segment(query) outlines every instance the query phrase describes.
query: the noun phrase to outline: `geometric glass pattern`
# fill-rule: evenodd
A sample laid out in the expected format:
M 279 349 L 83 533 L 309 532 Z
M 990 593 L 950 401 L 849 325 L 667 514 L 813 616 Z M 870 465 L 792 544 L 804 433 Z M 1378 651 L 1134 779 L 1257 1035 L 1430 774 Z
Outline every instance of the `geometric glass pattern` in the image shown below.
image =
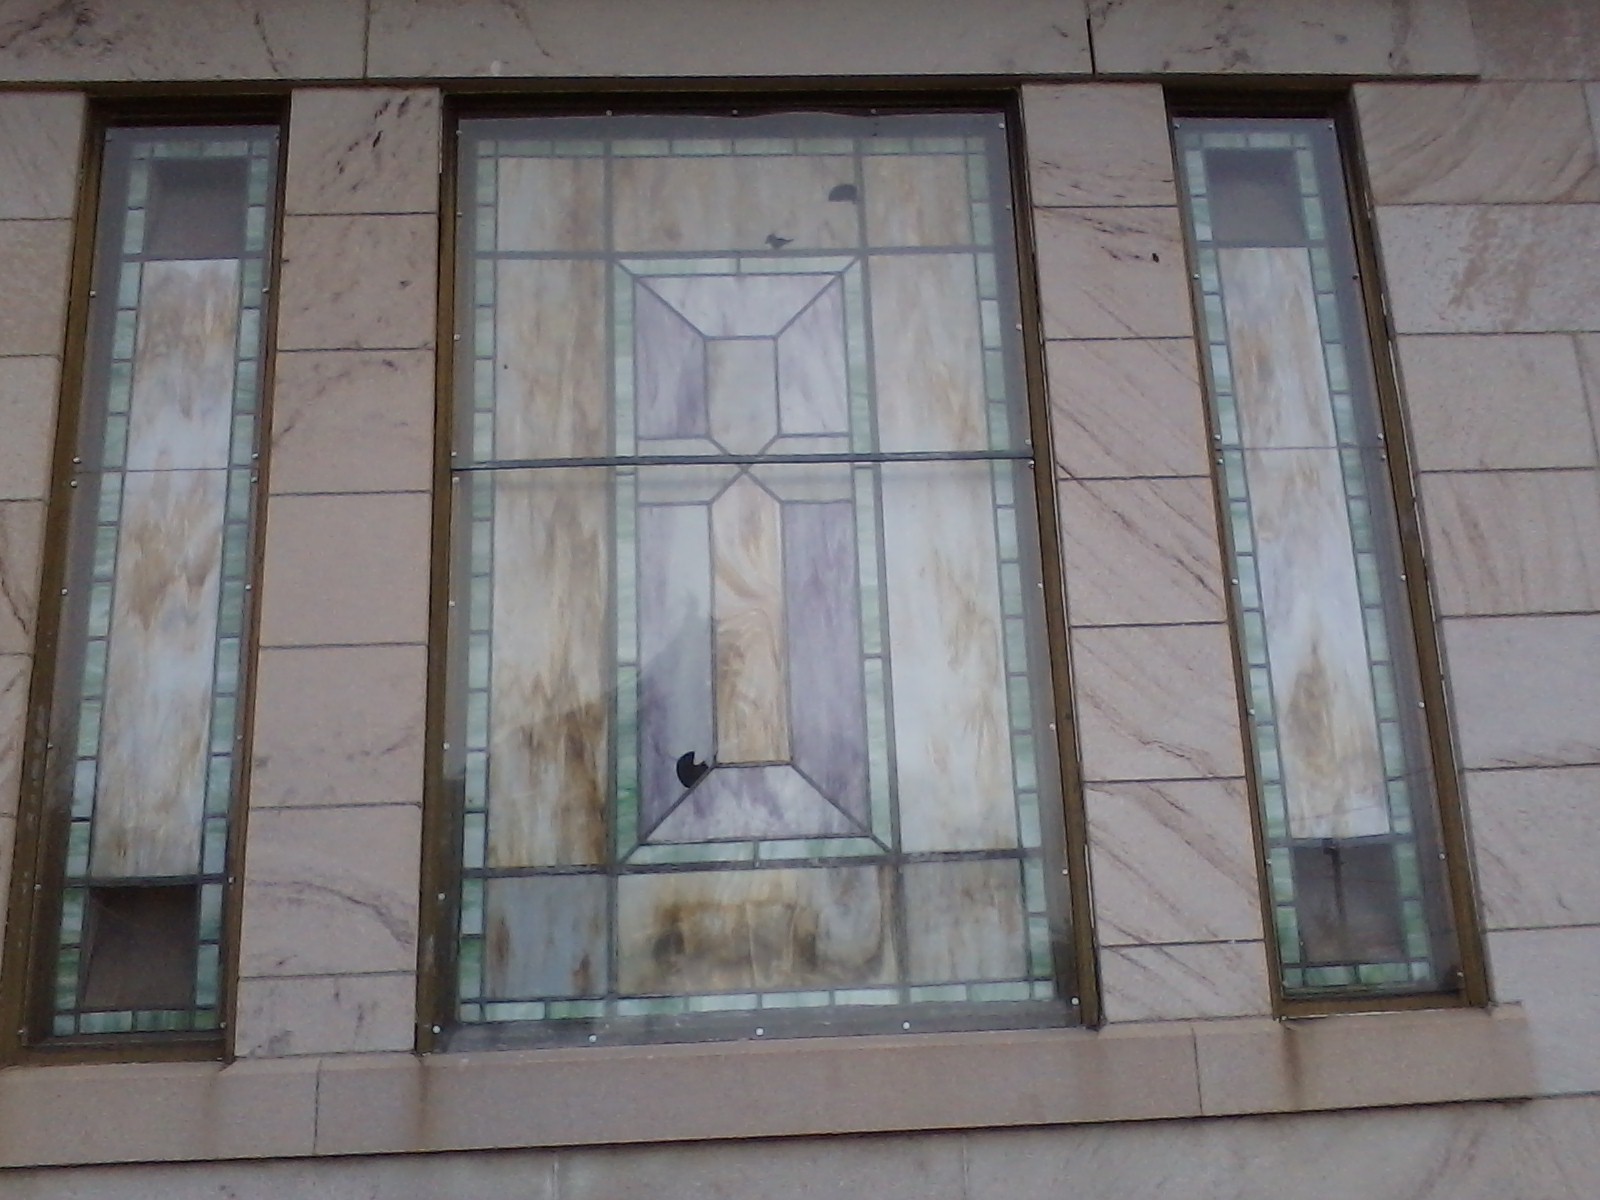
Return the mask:
M 111 128 L 105 136 L 85 379 L 70 485 L 71 531 L 46 769 L 45 877 L 55 880 L 43 913 L 55 986 L 30 1006 L 39 1030 L 51 1036 L 216 1030 L 219 1026 L 231 815 L 239 786 L 264 332 L 263 310 L 273 238 L 278 142 L 274 127 Z
M 1224 496 L 1238 645 L 1243 659 L 1256 783 L 1283 991 L 1290 997 L 1448 990 L 1458 984 L 1456 951 L 1440 859 L 1434 783 L 1385 438 L 1378 409 L 1337 137 L 1326 119 L 1175 120 L 1182 191 L 1194 253 L 1219 484 Z
M 461 807 L 461 871 L 455 981 L 460 1045 L 478 1024 L 517 1022 L 532 1040 L 618 1040 L 1064 1020 L 1067 1011 L 1060 809 L 1033 514 L 1033 455 L 1023 391 L 1003 123 L 998 115 L 775 115 L 759 117 L 582 117 L 463 120 L 460 131 L 459 352 L 452 501 L 455 514 L 447 780 Z

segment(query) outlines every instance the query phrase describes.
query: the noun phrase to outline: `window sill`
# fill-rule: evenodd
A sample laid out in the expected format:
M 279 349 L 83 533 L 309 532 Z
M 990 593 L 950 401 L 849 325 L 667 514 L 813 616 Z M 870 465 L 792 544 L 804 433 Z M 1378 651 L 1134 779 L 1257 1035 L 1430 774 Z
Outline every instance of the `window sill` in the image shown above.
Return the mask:
M 198 1064 L 115 1064 L 13 1067 L 0 1072 L 0 1167 L 392 1153 L 1046 1125 L 1527 1098 L 1537 1091 L 1525 1017 L 1515 1005 L 1489 1010 L 1451 1010 L 1305 1018 L 1167 1022 L 1082 1029 L 431 1055 L 382 1054 Z

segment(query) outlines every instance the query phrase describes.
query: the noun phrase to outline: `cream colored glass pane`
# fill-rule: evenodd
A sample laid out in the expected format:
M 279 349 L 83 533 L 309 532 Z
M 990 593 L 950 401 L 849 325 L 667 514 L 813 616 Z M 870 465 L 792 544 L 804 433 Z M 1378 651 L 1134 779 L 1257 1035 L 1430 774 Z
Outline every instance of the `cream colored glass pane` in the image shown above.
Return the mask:
M 498 163 L 497 249 L 515 251 L 544 250 L 591 250 L 604 248 L 604 161 L 598 158 L 562 159 L 502 158 Z
M 859 243 L 857 204 L 828 198 L 840 184 L 855 185 L 854 161 L 851 157 L 741 156 L 709 158 L 620 158 L 613 163 L 615 248 L 625 252 L 644 250 L 791 250 L 850 247 Z
M 609 450 L 605 349 L 605 267 L 598 262 L 506 261 L 498 266 L 495 374 L 495 446 L 498 457 L 515 458 L 603 455 Z
M 836 278 L 779 334 L 777 356 L 780 420 L 783 432 L 790 435 L 821 434 L 845 435 L 849 430 L 849 397 L 842 280 Z
M 926 245 L 967 245 L 972 238 L 966 157 L 962 155 L 917 156 L 887 155 L 864 158 L 863 178 L 869 243 L 875 246 Z
M 1221 249 L 1219 254 L 1233 371 L 1236 379 L 1243 447 L 1252 448 L 1328 447 L 1336 444 L 1308 251 L 1300 247 Z
M 987 449 L 988 437 L 974 258 L 963 255 L 874 256 L 868 269 L 872 301 L 878 424 L 881 449 L 888 451 Z
M 210 724 L 226 482 L 225 471 L 183 470 L 132 474 L 125 480 L 102 725 L 102 744 L 91 863 L 92 876 L 102 879 L 195 874 L 199 867 L 199 847 Z
M 489 866 L 506 867 L 600 863 L 606 854 L 605 806 L 610 792 L 609 610 L 610 606 L 611 480 L 607 469 L 577 468 L 501 475 L 494 483 L 494 574 L 491 621 Z
M 918 863 L 904 867 L 908 977 L 913 984 L 968 980 L 1020 978 L 1027 974 L 1021 870 L 1017 861 L 993 861 Z
M 987 463 L 886 465 L 882 471 L 883 535 L 894 705 L 893 719 L 903 846 L 908 851 L 987 849 L 1016 845 L 999 576 L 989 467 Z
M 152 261 L 143 267 L 137 342 L 133 371 L 126 465 L 131 470 L 224 467 L 228 466 L 239 305 L 238 283 L 239 263 L 235 260 Z
M 835 279 L 834 275 L 804 274 L 753 274 L 745 275 L 697 275 L 649 277 L 647 285 L 704 337 L 772 337 L 779 334 Z
M 744 455 L 760 450 L 777 434 L 778 423 L 775 343 L 769 339 L 717 339 L 706 343 L 708 406 L 711 437 L 727 452 Z
M 717 763 L 780 763 L 790 756 L 782 514 L 778 501 L 746 475 L 735 482 L 711 507 L 714 581 Z

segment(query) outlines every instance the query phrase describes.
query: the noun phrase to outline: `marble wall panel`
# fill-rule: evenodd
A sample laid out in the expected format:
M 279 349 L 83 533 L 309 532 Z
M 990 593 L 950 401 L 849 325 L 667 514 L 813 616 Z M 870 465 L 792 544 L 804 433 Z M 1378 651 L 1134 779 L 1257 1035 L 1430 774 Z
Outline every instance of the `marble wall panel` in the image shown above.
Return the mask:
M 1600 333 L 1575 337 L 1582 377 L 1587 398 L 1591 424 L 1600 442 Z
M 124 483 L 107 666 L 91 870 L 97 877 L 189 876 L 197 869 L 209 754 L 227 473 L 217 470 L 175 470 L 130 474 Z
M 1063 559 L 1070 621 L 1075 625 L 1213 622 L 1225 619 L 1221 557 L 1213 492 L 1207 480 L 1138 480 L 1064 481 L 1058 488 Z
M 1484 77 L 1525 80 L 1600 79 L 1600 48 L 1593 35 L 1593 9 L 1590 0 L 1540 0 L 1535 14 L 1524 0 L 1470 0 L 1471 16 L 1482 59 Z
M 1429 554 L 1439 611 L 1444 615 L 1592 611 L 1600 608 L 1600 483 L 1592 470 L 1431 474 L 1420 482 Z
M 284 222 L 278 325 L 278 349 L 411 349 L 432 347 L 436 335 L 437 220 L 430 215 L 288 216 Z
M 18 92 L 0 97 L 0 219 L 72 219 L 77 196 L 77 177 L 85 115 L 84 96 L 73 93 L 34 93 Z
M 1255 941 L 1109 947 L 1101 949 L 1100 978 L 1105 1015 L 1109 1022 L 1195 1019 L 1263 1015 L 1271 1011 L 1264 943 Z
M 44 503 L 37 501 L 0 501 L 0 654 L 26 654 L 32 651 L 32 637 L 40 584 L 39 577 L 44 521 Z
M 874 156 L 863 159 L 862 172 L 868 243 L 879 245 L 953 246 L 970 244 L 973 239 L 967 175 L 967 158 L 963 155 Z
M 280 354 L 275 360 L 269 486 L 274 493 L 420 491 L 431 484 L 434 428 L 434 361 L 428 351 L 306 351 Z
M 373 76 L 483 75 L 708 77 L 825 75 L 1086 73 L 1091 69 L 1083 0 L 1023 0 L 983 13 L 928 0 L 900 0 L 865 6 L 846 0 L 823 0 L 800 9 L 768 9 L 755 14 L 736 0 L 689 0 L 642 6 L 627 0 L 520 0 L 443 8 L 426 0 L 374 0 L 370 28 L 370 71 Z
M 1104 0 L 1089 7 L 1097 71 L 1111 74 L 1176 73 L 1427 75 L 1476 73 L 1479 62 L 1466 0 L 1275 0 Z
M 242 4 L 200 8 L 171 0 L 134 0 L 114 5 L 64 9 L 45 0 L 20 0 L 8 6 L 4 26 L 0 26 L 0 70 L 8 79 L 28 81 L 270 79 L 358 77 L 363 71 L 363 4 L 358 0 L 253 0 Z
M 883 548 L 893 697 L 893 722 L 904 847 L 911 851 L 998 848 L 1016 843 L 999 577 L 990 478 L 987 463 L 927 466 L 920 464 L 889 465 L 882 468 Z
M 1114 945 L 1245 940 L 1261 936 L 1258 872 L 1246 787 L 1243 779 L 1089 785 L 1085 796 L 1094 887 L 1094 913 L 1100 945 Z
M 1021 871 L 1015 861 L 972 861 L 910 864 L 902 870 L 906 918 L 906 961 L 908 978 L 914 983 L 1022 978 L 1027 972 L 1025 922 Z
M 1244 768 L 1231 643 L 1226 625 L 1083 629 L 1073 631 L 1075 690 L 1084 779 L 1092 781 L 1145 780 L 1241 776 Z
M 873 301 L 874 363 L 879 444 L 883 451 L 987 449 L 988 433 L 976 280 L 970 255 L 878 256 L 871 261 L 867 277 Z
M 1593 1033 L 1600 1024 L 1600 926 L 1491 932 L 1487 937 L 1490 968 L 1495 997 L 1502 1001 L 1521 1001 L 1527 1015 L 1541 1095 L 1594 1091 L 1600 1087 L 1600 1040 Z
M 1600 275 L 1593 271 L 1587 249 L 1600 243 L 1600 204 L 1573 205 L 1403 206 L 1378 209 L 1378 227 L 1397 333 L 1567 332 L 1600 330 Z
M 889 928 L 888 877 L 876 867 L 843 867 L 816 870 L 790 869 L 628 875 L 618 880 L 617 917 L 619 988 L 626 993 L 663 993 L 869 986 L 891 980 L 895 975 L 894 950 Z
M 410 1050 L 415 1040 L 415 978 L 409 973 L 283 978 L 254 978 L 239 981 L 234 1052 L 242 1058 L 281 1058 L 289 1056 Z
M 256 807 L 421 803 L 424 711 L 426 695 L 426 653 L 420 645 L 349 648 L 269 649 L 261 652 L 256 677 L 256 715 L 252 747 L 251 804 Z
M 597 158 L 571 159 L 500 158 L 497 168 L 496 246 L 502 250 L 592 250 L 605 248 L 605 161 Z
M 1035 205 L 1076 207 L 1157 206 L 1177 204 L 1171 142 L 1164 94 L 1158 84 L 1096 84 L 1088 85 L 1034 85 L 1023 89 L 1031 199 Z
M 268 537 L 262 576 L 260 640 L 263 646 L 336 645 L 424 642 L 428 614 L 430 498 L 426 493 L 386 493 L 374 495 L 274 497 L 267 508 Z
M 786 608 L 781 507 L 775 498 L 746 476 L 736 481 L 711 505 L 717 756 L 718 763 L 782 762 L 791 758 Z
M 1047 338 L 1121 338 L 1192 337 L 1192 319 L 1178 214 L 1175 208 L 1129 207 L 1125 208 L 1035 209 L 1034 217 L 1039 263 L 1043 329 Z
M 17 812 L 29 685 L 31 674 L 31 659 L 21 654 L 0 654 L 0 817 L 11 817 Z
M 1595 465 L 1597 457 L 1574 339 L 1563 334 L 1408 336 L 1397 339 L 1405 400 L 1411 425 L 1413 462 L 1419 470 L 1481 470 Z
M 1478 890 L 1485 924 L 1488 929 L 1553 927 L 1600 923 L 1600 878 L 1593 868 L 1593 848 L 1600 839 L 1600 768 L 1581 767 L 1467 772 L 1467 805 L 1473 828 Z
M 284 205 L 287 212 L 297 214 L 369 213 L 433 213 L 438 205 L 440 139 L 440 93 L 431 89 L 397 90 L 372 88 L 357 90 L 324 89 L 295 91 L 292 102 Z
M 0 355 L 58 355 L 62 352 L 67 285 L 69 280 L 72 224 L 69 220 L 30 220 L 22 221 L 0 221 L 0 261 L 6 262 L 9 279 L 30 281 L 26 288 L 10 287 L 0 293 Z
M 57 404 L 58 362 L 50 357 L 0 358 L 0 422 L 7 434 L 0 442 L 0 500 L 44 498 L 48 494 Z
M 251 814 L 244 884 L 239 969 L 242 978 L 377 972 L 413 972 L 416 967 L 420 808 L 409 804 L 317 809 L 259 809 Z
M 1065 475 L 1082 479 L 1140 476 L 1209 476 L 1204 398 L 1192 339 L 1130 339 L 1048 343 L 1046 348 L 1054 451 L 1058 468 Z
M 1354 89 L 1371 195 L 1377 204 L 1571 202 L 1600 200 L 1600 168 L 1583 89 L 1577 84 L 1482 83 L 1474 84 L 1365 84 Z
M 1443 623 L 1447 673 L 1464 767 L 1571 765 L 1600 763 L 1600 726 L 1593 717 L 1600 708 L 1600 616 L 1530 616 L 1450 619 Z

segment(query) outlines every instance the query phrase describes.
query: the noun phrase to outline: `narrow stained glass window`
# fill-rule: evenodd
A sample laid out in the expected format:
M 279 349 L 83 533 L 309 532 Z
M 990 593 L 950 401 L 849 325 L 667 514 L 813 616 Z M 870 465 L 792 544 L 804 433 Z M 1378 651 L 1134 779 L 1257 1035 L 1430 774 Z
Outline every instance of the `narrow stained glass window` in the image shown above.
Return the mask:
M 470 1045 L 487 1024 L 517 1022 L 527 1038 L 639 1039 L 1062 1021 L 1070 1014 L 1061 818 L 1041 603 L 1028 411 L 1023 399 L 1003 123 L 998 115 L 645 117 L 470 120 L 461 126 L 460 327 L 453 489 L 455 524 L 447 777 L 462 817 L 453 1045 Z
M 1289 997 L 1458 990 L 1460 961 L 1442 859 L 1434 772 L 1383 428 L 1375 386 L 1337 138 L 1329 121 L 1180 119 L 1175 123 L 1182 187 L 1194 253 L 1220 483 L 1223 493 L 1261 819 L 1283 991 Z
M 41 871 L 54 884 L 36 906 L 36 951 L 53 965 L 53 987 L 37 987 L 28 1008 L 32 1038 L 210 1031 L 219 1028 L 230 818 L 238 788 L 265 290 L 274 217 L 277 132 L 273 127 L 113 128 L 105 134 L 83 391 L 67 495 L 70 523 L 44 778 Z

